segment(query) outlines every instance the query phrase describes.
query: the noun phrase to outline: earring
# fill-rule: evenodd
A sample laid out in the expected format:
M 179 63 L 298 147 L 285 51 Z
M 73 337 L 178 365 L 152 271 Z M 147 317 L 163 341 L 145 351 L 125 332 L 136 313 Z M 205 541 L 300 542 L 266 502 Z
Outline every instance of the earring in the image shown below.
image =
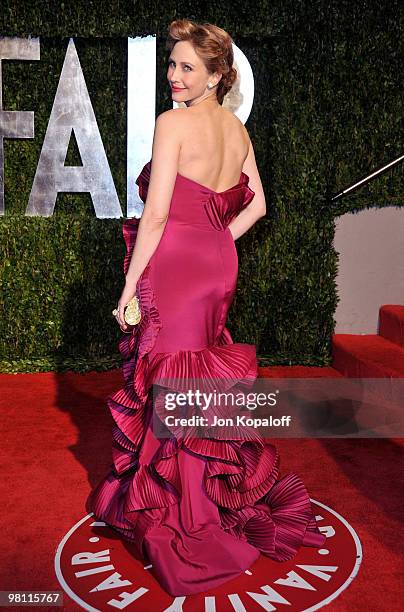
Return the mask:
M 207 85 L 208 89 L 211 89 L 215 86 L 213 84 L 209 83 Z

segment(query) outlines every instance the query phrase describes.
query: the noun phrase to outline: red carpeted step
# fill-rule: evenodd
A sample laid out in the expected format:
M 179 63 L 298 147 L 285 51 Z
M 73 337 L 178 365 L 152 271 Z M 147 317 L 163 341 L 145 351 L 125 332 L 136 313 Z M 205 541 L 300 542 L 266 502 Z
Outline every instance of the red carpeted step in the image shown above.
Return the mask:
M 343 376 L 341 373 L 332 367 L 328 366 L 311 366 L 295 365 L 293 366 L 266 366 L 258 368 L 258 374 L 260 378 L 339 378 Z
M 344 376 L 362 378 L 373 378 L 385 377 L 404 378 L 404 349 L 384 338 L 375 334 L 362 335 L 352 334 L 334 334 L 332 338 L 332 343 L 333 367 L 340 371 Z
M 404 305 L 382 305 L 379 311 L 379 335 L 403 348 L 404 348 Z

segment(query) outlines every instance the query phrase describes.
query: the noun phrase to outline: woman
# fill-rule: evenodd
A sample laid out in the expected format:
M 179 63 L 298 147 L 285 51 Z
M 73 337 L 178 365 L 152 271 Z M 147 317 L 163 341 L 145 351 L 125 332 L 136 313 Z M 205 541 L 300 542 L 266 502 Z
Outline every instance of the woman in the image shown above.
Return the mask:
M 118 304 L 117 321 L 125 334 L 118 343 L 124 362 L 125 387 L 107 399 L 115 424 L 113 430 L 113 467 L 88 498 L 87 509 L 134 543 L 143 561 L 152 563 L 152 572 L 170 595 L 179 596 L 203 592 L 237 576 L 250 567 L 262 553 L 279 562 L 293 557 L 301 546 L 322 546 L 326 537 L 318 531 L 306 489 L 300 479 L 292 473 L 278 481 L 279 459 L 276 449 L 257 435 L 249 440 L 179 436 L 157 437 L 151 424 L 153 384 L 168 377 L 174 390 L 198 380 L 210 381 L 216 379 L 250 384 L 258 377 L 255 345 L 234 343 L 225 324 L 237 284 L 238 260 L 234 242 L 266 214 L 265 198 L 249 135 L 240 120 L 221 105 L 236 78 L 231 37 L 223 30 L 210 24 L 199 25 L 185 19 L 170 24 L 167 46 L 170 52 L 167 76 L 174 100 L 187 106 L 162 113 L 156 122 L 151 159 L 136 180 L 145 206 L 141 220 L 129 219 L 123 228 L 127 251 L 124 264 L 126 283 Z M 124 309 L 135 293 L 139 297 L 142 315 L 140 323 L 131 330 L 124 321 Z

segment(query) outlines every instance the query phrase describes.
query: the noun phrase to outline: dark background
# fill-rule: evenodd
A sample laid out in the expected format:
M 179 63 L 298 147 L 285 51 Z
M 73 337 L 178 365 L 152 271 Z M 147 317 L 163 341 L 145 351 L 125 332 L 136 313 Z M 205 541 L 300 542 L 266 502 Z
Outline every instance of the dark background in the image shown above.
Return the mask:
M 0 310 L 0 371 L 72 370 L 107 369 L 120 363 L 116 344 L 121 334 L 111 312 L 122 290 L 124 244 L 121 231 L 123 219 L 96 219 L 90 194 L 59 194 L 52 218 L 24 217 L 69 38 L 73 36 L 122 208 L 126 211 L 126 97 L 127 37 L 157 34 L 157 114 L 172 107 L 171 95 L 167 85 L 165 40 L 169 23 L 176 17 L 214 23 L 227 30 L 251 63 L 255 79 L 255 101 L 247 124 L 267 198 L 267 215 L 237 241 L 240 268 L 237 294 L 229 314 L 228 326 L 235 341 L 255 343 L 261 363 L 329 365 L 335 311 L 338 300 L 336 282 L 339 255 L 332 246 L 336 216 L 372 207 L 403 206 L 403 165 L 335 203 L 331 203 L 330 196 L 400 155 L 402 135 L 400 11 L 397 0 L 387 3 L 278 0 L 253 5 L 238 1 L 224 2 L 207 10 L 197 2 L 88 2 L 51 3 L 2 1 L 0 16 L 0 36 L 41 37 L 41 61 L 3 61 L 3 109 L 35 111 L 35 139 L 4 140 L 5 166 L 5 215 L 0 218 L 0 280 L 2 291 Z M 65 165 L 81 164 L 76 142 L 72 139 Z

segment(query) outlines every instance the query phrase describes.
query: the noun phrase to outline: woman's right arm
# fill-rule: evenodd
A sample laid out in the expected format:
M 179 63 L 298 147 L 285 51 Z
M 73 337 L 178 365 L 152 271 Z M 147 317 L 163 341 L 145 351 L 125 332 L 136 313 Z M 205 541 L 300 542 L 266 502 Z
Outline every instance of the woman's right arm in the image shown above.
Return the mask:
M 256 163 L 253 146 L 249 138 L 249 150 L 243 166 L 243 171 L 249 178 L 249 187 L 255 192 L 255 196 L 249 205 L 239 213 L 239 214 L 228 226 L 235 240 L 241 236 L 251 228 L 256 222 L 260 218 L 266 215 L 266 201 L 264 192 L 258 169 Z

